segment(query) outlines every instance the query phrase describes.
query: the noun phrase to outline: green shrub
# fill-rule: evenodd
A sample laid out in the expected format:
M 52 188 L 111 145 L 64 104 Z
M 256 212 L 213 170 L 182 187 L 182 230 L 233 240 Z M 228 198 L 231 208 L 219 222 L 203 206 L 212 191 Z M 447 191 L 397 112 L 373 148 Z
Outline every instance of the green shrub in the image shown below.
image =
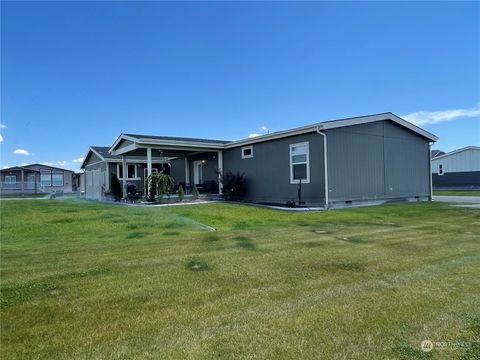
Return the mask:
M 185 193 L 183 188 L 182 185 L 179 185 L 178 194 L 179 200 L 181 203 L 184 199 Z
M 234 173 L 229 171 L 225 174 L 221 174 L 221 181 L 223 184 L 223 193 L 226 200 L 235 201 L 239 200 L 243 198 L 246 192 L 246 180 L 244 174 L 238 173 Z
M 194 199 L 198 199 L 199 195 L 199 192 L 196 186 L 197 185 L 193 185 L 192 191 L 192 195 Z

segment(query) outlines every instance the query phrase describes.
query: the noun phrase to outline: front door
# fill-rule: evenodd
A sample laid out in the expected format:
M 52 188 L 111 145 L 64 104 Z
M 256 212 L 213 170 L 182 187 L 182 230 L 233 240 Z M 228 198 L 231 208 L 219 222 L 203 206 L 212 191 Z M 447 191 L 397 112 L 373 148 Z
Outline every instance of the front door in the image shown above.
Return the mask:
M 201 184 L 203 183 L 202 174 L 202 161 L 198 160 L 199 161 L 194 161 L 194 184 L 196 185 Z

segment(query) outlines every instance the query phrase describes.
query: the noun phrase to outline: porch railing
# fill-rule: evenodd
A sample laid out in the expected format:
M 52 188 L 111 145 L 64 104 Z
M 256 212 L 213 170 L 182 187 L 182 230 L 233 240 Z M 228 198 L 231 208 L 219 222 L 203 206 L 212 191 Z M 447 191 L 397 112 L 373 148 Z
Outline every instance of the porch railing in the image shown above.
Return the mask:
M 4 189 L 15 190 L 21 190 L 22 188 L 22 182 L 20 181 L 13 183 L 2 181 L 0 181 L 0 188 Z M 23 184 L 23 189 L 26 190 L 34 190 L 35 188 L 35 181 L 24 181 Z

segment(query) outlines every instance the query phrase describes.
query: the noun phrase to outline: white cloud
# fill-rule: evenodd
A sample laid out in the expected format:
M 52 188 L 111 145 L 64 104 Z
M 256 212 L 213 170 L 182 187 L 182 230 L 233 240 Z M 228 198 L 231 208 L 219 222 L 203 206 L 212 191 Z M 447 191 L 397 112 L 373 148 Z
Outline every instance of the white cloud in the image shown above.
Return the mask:
M 57 161 L 57 164 L 61 166 L 64 166 L 69 162 L 65 161 Z
M 30 155 L 30 152 L 24 149 L 15 149 L 13 152 L 13 154 L 20 155 L 26 155 L 26 156 Z
M 8 127 L 7 126 L 3 124 L 0 123 L 0 129 L 4 129 Z
M 1 168 L 6 169 L 10 167 L 11 166 L 6 165 Z
M 72 160 L 72 162 L 77 163 L 82 163 L 84 161 L 84 157 L 79 157 L 79 158 Z
M 2 135 L 0 133 L 0 142 L 3 142 L 4 140 Z
M 50 162 L 43 162 L 42 165 L 50 166 L 54 166 L 54 164 Z
M 19 166 L 24 166 L 31 165 L 29 163 L 23 163 Z
M 266 126 L 262 126 L 258 129 L 261 131 L 257 132 L 259 133 L 255 132 L 249 134 L 249 138 L 251 138 L 267 134 L 271 133 L 270 132 L 270 131 Z
M 427 125 L 456 120 L 460 118 L 480 117 L 480 104 L 475 107 L 470 109 L 455 109 L 440 111 L 421 111 L 415 112 L 407 115 L 401 116 L 406 120 L 411 122 L 416 125 Z

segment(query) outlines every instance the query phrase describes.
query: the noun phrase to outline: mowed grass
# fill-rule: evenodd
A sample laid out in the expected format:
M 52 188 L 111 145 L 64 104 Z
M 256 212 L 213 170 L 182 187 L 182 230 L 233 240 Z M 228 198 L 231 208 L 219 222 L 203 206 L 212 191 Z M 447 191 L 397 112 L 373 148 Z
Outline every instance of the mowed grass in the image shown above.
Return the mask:
M 480 190 L 434 190 L 433 193 L 434 196 L 480 196 Z
M 316 359 L 478 359 L 480 353 L 480 211 L 435 203 L 398 204 L 324 212 L 292 213 L 248 206 L 221 203 L 163 208 L 146 208 L 63 200 L 13 200 L 1 202 L 1 359 L 207 359 L 211 358 Z M 420 343 L 427 339 L 445 344 L 429 353 L 420 351 Z M 209 231 L 203 224 L 215 227 L 217 231 Z

